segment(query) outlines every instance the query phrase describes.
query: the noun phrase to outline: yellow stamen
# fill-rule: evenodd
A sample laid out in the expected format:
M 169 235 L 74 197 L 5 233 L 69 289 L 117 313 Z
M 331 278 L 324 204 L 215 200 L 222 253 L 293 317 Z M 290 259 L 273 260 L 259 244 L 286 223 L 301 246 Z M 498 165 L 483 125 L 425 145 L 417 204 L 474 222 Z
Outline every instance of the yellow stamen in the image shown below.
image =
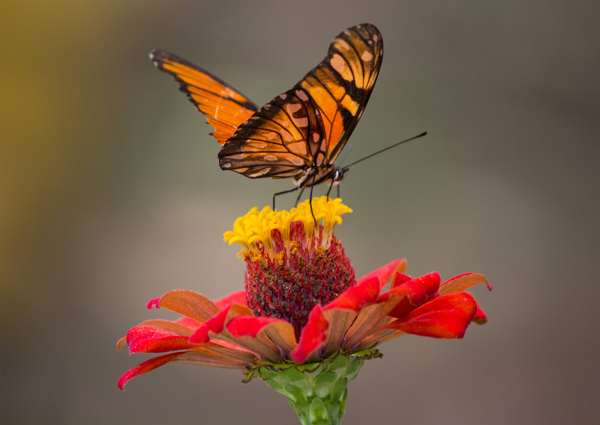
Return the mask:
M 335 225 L 342 223 L 341 215 L 353 211 L 342 203 L 341 199 L 332 199 L 324 196 L 312 199 L 312 210 L 308 199 L 289 211 L 273 211 L 267 206 L 259 212 L 257 207 L 252 208 L 248 213 L 235 221 L 232 231 L 225 232 L 224 240 L 230 244 L 237 243 L 242 247 L 242 255 L 247 258 L 261 257 L 260 242 L 267 253 L 275 254 L 271 235 L 273 230 L 278 230 L 282 237 L 285 244 L 290 247 L 293 254 L 300 245 L 294 241 L 290 241 L 290 229 L 291 223 L 299 221 L 303 222 L 307 240 L 312 240 L 315 226 L 312 211 L 319 225 L 323 226 L 322 239 L 317 242 L 324 252 L 329 246 Z M 277 260 L 282 264 L 283 258 Z

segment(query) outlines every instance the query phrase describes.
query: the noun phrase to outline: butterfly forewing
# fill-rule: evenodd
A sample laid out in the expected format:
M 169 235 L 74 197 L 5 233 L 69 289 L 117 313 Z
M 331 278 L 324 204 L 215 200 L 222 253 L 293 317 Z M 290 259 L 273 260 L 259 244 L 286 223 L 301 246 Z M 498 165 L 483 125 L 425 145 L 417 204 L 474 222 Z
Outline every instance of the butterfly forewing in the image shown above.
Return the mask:
M 170 74 L 179 82 L 181 91 L 185 93 L 199 111 L 207 115 L 207 122 L 216 129 L 212 134 L 222 146 L 231 137 L 237 128 L 257 111 L 258 107 L 244 95 L 213 75 L 199 67 L 183 59 L 163 51 L 155 50 L 151 52 L 150 57 L 158 68 Z
M 299 85 L 307 91 L 317 106 L 323 113 L 328 143 L 326 163 L 332 163 L 340 153 L 361 116 L 369 98 L 377 78 L 382 61 L 383 53 L 383 44 L 381 34 L 375 26 L 368 24 L 362 24 L 345 30 L 336 37 L 330 45 L 327 57 L 315 68 L 309 72 Z
M 377 28 L 369 24 L 362 24 L 345 30 L 333 40 L 325 59 L 305 76 L 294 88 L 277 97 L 263 107 L 248 120 L 241 124 L 219 153 L 221 169 L 233 170 L 252 178 L 265 177 L 299 177 L 312 167 L 330 167 L 344 146 L 362 113 L 375 83 L 382 62 L 383 46 L 381 36 Z

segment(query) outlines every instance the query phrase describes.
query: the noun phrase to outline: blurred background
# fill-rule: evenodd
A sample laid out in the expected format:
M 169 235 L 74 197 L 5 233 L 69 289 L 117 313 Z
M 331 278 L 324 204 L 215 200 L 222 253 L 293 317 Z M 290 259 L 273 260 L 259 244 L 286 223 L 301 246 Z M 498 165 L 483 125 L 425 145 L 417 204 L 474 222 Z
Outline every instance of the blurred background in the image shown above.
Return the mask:
M 350 162 L 425 130 L 429 135 L 353 167 L 340 189 L 343 200 L 355 210 L 336 231 L 359 276 L 396 258 L 408 257 L 408 274 L 417 275 L 436 270 L 446 279 L 464 272 L 483 272 L 495 286 L 493 293 L 476 287 L 475 294 L 490 318 L 488 325 L 470 327 L 464 340 L 448 341 L 409 336 L 382 345 L 383 358 L 368 362 L 350 387 L 345 424 L 591 424 L 600 421 L 599 213 L 600 71 L 600 2 L 386 1 L 340 2 L 144 1 L 140 0 L 0 1 L 1 81 L 1 423 L 7 424 L 298 424 L 286 400 L 258 380 L 244 386 L 240 372 L 169 365 L 131 381 L 123 393 L 116 386 L 119 375 L 148 357 L 115 351 L 115 341 L 144 319 L 177 317 L 167 311 L 146 311 L 145 302 L 171 289 L 191 289 L 215 299 L 243 287 L 244 265 L 221 238 L 237 218 L 254 206 L 270 205 L 272 193 L 291 188 L 291 181 L 253 180 L 218 168 L 219 145 L 208 133 L 212 131 L 170 77 L 157 71 L 147 57 L 152 48 L 165 49 L 200 65 L 237 88 L 260 105 L 290 88 L 324 57 L 331 39 L 345 28 L 363 22 L 375 23 L 384 35 L 385 53 L 381 74 L 364 115 L 350 140 Z M 295 198 L 281 196 L 277 207 L 290 209 Z

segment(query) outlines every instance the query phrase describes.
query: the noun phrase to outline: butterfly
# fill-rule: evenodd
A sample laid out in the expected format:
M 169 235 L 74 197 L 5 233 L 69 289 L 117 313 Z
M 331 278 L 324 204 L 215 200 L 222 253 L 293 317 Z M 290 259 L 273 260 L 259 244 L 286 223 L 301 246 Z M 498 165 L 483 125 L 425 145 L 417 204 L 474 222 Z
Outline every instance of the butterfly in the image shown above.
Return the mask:
M 207 122 L 216 129 L 212 134 L 222 146 L 218 156 L 221 169 L 234 171 L 250 178 L 292 178 L 296 188 L 273 195 L 273 204 L 277 195 L 311 187 L 323 183 L 339 185 L 349 168 L 335 167 L 334 162 L 344 147 L 363 113 L 377 79 L 383 58 L 383 43 L 380 31 L 372 24 L 361 24 L 343 30 L 332 42 L 325 59 L 309 72 L 291 89 L 281 94 L 260 108 L 243 94 L 207 71 L 170 53 L 154 49 L 149 56 L 157 68 L 173 76 L 189 99 L 199 111 L 207 116 Z

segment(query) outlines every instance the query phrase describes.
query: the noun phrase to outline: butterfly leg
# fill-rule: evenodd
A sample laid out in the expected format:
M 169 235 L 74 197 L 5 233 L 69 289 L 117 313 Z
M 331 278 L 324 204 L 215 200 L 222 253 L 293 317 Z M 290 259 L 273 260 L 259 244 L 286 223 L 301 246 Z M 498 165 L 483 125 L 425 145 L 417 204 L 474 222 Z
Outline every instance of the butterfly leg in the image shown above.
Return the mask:
M 316 172 L 313 176 L 311 184 L 310 199 L 309 203 L 310 205 L 311 212 L 315 225 L 316 228 L 317 226 L 317 221 L 315 217 L 312 205 L 313 191 L 316 174 Z
M 337 198 L 340 198 L 340 186 L 338 183 L 337 188 Z
M 293 192 L 298 190 L 300 188 L 298 187 L 293 188 L 293 189 L 276 193 L 273 196 L 273 211 L 275 211 L 275 199 L 277 196 Z M 297 204 L 297 201 L 296 202 Z
M 297 207 L 299 201 L 304 191 L 305 187 L 303 187 L 300 192 L 300 193 L 297 198 L 294 206 Z
M 334 181 L 334 178 L 332 178 L 331 183 L 328 190 L 326 195 L 328 200 L 329 200 L 329 195 L 332 189 Z M 338 193 L 339 191 L 339 184 L 338 186 Z

